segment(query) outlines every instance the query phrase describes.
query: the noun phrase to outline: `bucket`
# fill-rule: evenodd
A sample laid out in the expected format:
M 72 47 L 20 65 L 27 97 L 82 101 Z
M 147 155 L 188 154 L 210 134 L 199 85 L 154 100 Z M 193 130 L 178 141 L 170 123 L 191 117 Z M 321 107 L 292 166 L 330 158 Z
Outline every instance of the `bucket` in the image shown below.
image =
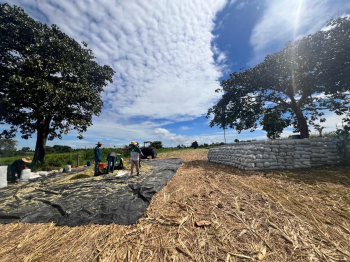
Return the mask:
M 23 169 L 21 172 L 21 176 L 19 180 L 19 181 L 24 182 L 28 181 L 31 176 L 31 170 L 29 169 Z
M 87 166 L 91 166 L 91 162 L 89 161 L 87 161 Z
M 98 168 L 104 168 L 104 164 L 102 163 L 103 164 L 98 164 Z
M 68 172 L 71 171 L 71 165 L 67 165 L 66 168 L 67 173 Z
M 7 166 L 0 166 L 0 188 L 7 187 Z

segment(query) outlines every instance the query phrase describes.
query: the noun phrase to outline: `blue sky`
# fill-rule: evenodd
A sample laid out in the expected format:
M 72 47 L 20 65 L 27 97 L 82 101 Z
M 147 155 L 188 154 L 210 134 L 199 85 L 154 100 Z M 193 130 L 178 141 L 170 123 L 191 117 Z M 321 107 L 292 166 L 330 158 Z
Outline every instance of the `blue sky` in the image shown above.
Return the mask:
M 84 135 L 84 140 L 79 140 L 73 131 L 61 140 L 48 141 L 47 145 L 69 145 L 76 148 L 91 147 L 98 141 L 102 141 L 105 146 L 122 146 L 132 141 L 161 140 L 165 146 L 190 145 L 194 140 L 200 143 L 224 142 L 223 130 L 209 127 L 209 119 L 205 119 L 206 111 L 216 103 L 221 96 L 213 91 L 219 87 L 220 80 L 227 78 L 229 73 L 237 71 L 242 67 L 248 68 L 262 61 L 266 55 L 281 50 L 287 41 L 294 40 L 322 29 L 329 19 L 341 15 L 350 14 L 350 1 L 346 0 L 171 0 L 114 0 L 59 0 L 12 0 L 5 2 L 23 7 L 28 14 L 44 23 L 58 25 L 62 31 L 80 42 L 84 40 L 93 51 L 99 63 L 111 66 L 116 72 L 113 78 L 113 83 L 106 87 L 103 96 L 104 105 L 101 116 L 93 118 L 93 124 Z M 254 132 L 246 131 L 239 134 L 234 130 L 226 130 L 227 143 L 237 138 L 241 140 L 252 139 L 266 139 L 266 134 L 260 128 Z M 328 113 L 325 132 L 335 130 L 335 125 L 341 123 L 341 118 Z M 18 148 L 28 146 L 35 149 L 35 135 L 30 140 L 24 140 L 17 134 Z M 292 128 L 287 128 L 282 135 L 286 136 L 292 133 Z

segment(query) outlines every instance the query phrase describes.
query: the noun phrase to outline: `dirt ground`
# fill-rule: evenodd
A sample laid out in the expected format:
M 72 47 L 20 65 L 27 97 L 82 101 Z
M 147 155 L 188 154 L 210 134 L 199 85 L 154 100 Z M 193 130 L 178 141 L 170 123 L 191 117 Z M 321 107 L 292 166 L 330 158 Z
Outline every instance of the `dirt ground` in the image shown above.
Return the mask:
M 92 224 L 78 227 L 56 226 L 52 223 L 44 224 L 13 223 L 0 226 L 0 261 L 243 261 L 247 260 L 268 261 L 350 261 L 350 169 L 341 167 L 326 167 L 288 171 L 280 170 L 259 172 L 253 171 L 243 171 L 233 167 L 207 162 L 205 149 L 197 149 L 158 154 L 159 158 L 182 157 L 184 162 L 170 182 L 158 193 L 153 197 L 149 207 L 137 224 L 129 226 Z M 196 223 L 201 220 L 210 221 L 211 225 L 197 228 Z

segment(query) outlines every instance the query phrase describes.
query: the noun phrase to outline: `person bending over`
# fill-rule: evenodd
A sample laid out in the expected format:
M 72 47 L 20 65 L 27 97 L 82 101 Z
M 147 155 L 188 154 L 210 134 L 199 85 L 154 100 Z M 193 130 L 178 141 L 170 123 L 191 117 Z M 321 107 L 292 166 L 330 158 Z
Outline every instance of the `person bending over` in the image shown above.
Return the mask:
M 24 158 L 16 160 L 12 163 L 10 167 L 11 173 L 11 180 L 9 181 L 15 182 L 16 180 L 16 172 L 19 180 L 20 178 L 22 169 L 27 169 L 26 164 L 32 162 L 30 158 L 31 157 L 26 157 L 28 158 Z
M 110 168 L 112 173 L 114 172 L 115 165 L 117 154 L 115 152 L 111 152 L 108 156 L 107 158 L 108 164 L 107 169 L 107 173 L 108 175 Z M 111 166 L 112 163 L 112 168 Z

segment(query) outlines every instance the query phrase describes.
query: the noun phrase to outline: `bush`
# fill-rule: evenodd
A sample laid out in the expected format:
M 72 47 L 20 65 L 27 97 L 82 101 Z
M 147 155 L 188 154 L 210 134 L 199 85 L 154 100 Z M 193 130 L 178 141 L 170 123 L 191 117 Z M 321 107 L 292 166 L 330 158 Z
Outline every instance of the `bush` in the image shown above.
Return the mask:
M 349 151 L 350 143 L 350 125 L 346 125 L 342 128 L 344 129 L 337 129 L 336 134 L 337 141 L 336 143 L 338 154 L 340 158 L 340 162 L 343 164 L 348 165 L 350 164 L 350 149 Z

